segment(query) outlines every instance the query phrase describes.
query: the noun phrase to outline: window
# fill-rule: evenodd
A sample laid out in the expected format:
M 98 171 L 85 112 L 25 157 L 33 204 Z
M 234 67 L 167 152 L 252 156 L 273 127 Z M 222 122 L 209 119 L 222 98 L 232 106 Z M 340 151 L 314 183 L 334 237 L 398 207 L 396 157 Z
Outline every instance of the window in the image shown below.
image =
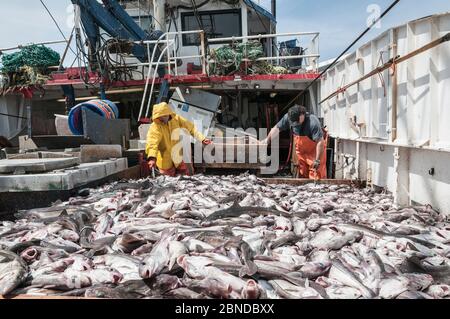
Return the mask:
M 237 36 L 242 36 L 241 11 L 239 10 L 222 10 L 220 11 L 207 11 L 199 12 L 199 18 L 200 18 L 208 38 L 219 38 Z M 202 28 L 199 24 L 197 18 L 193 12 L 191 13 L 181 13 L 183 31 L 201 30 Z M 183 46 L 196 46 L 200 45 L 200 39 L 198 34 L 188 34 L 183 36 Z
M 148 16 L 141 16 L 140 18 L 138 17 L 132 17 L 133 20 L 144 30 L 150 32 L 152 31 L 151 25 L 153 21 L 152 22 L 152 17 Z

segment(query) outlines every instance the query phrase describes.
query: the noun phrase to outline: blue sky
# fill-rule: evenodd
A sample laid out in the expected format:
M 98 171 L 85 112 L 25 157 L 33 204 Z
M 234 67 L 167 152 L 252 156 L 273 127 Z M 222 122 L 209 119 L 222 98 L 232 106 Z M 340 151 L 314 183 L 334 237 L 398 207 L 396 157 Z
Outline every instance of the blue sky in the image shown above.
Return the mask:
M 367 11 L 368 5 L 377 4 L 383 11 L 393 0 L 278 0 L 278 32 L 301 31 L 321 31 L 321 50 L 322 60 L 333 58 L 343 50 L 366 26 L 367 20 L 370 15 Z M 53 40 L 58 40 L 62 38 L 49 16 L 42 6 L 39 0 L 0 0 L 1 19 L 0 32 L 0 48 L 16 46 L 17 44 Z M 402 24 L 408 21 L 436 13 L 450 11 L 450 0 L 402 0 L 398 6 L 382 21 L 380 29 L 375 29 L 362 40 L 361 44 L 367 41 L 390 27 Z M 50 8 L 68 38 L 71 30 L 67 22 L 71 13 L 67 11 L 71 3 L 70 0 L 45 0 L 46 5 Z M 261 0 L 260 2 L 263 6 L 270 7 L 270 0 Z M 56 45 L 55 49 L 61 52 L 65 45 Z M 71 54 L 69 64 L 74 59 Z

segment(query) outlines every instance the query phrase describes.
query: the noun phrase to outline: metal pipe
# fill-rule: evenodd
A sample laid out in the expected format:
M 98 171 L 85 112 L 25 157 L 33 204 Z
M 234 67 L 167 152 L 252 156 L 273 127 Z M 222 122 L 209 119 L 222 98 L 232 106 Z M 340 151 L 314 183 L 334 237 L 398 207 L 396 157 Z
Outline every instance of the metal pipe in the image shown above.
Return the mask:
M 375 75 L 380 73 L 393 66 L 399 64 L 412 58 L 443 43 L 450 41 L 450 33 L 447 34 L 440 38 L 424 46 L 405 55 L 401 57 L 395 57 L 393 58 L 382 66 L 375 69 L 367 74 L 361 78 L 343 87 L 331 94 L 320 102 L 319 101 L 319 105 L 351 87 Z
M 160 30 L 158 31 L 166 32 L 166 25 L 165 20 L 166 22 L 165 9 L 166 1 L 164 0 L 153 0 L 154 16 L 155 22 L 156 20 L 155 26 L 155 30 Z
M 272 38 L 281 37 L 298 36 L 317 35 L 321 34 L 318 32 L 294 32 L 290 33 L 270 34 L 264 34 L 249 36 L 234 37 L 220 38 L 209 39 L 208 41 L 212 43 L 221 42 L 233 41 L 237 41 L 247 39 L 255 39 Z
M 398 72 L 396 66 L 393 70 L 392 79 L 392 95 L 391 100 L 392 98 L 391 121 L 391 142 L 395 142 L 397 138 L 397 132 L 398 128 L 397 121 L 398 99 Z M 397 33 L 395 29 L 393 29 L 392 34 L 392 57 L 396 58 L 398 52 L 397 41 Z
M 67 55 L 67 53 L 70 47 L 72 40 L 74 36 L 75 31 L 75 27 L 74 29 L 73 27 L 72 32 L 69 38 L 65 49 L 60 61 L 60 64 L 58 68 L 59 71 L 62 70 L 63 66 L 63 64 Z
M 69 41 L 64 40 L 61 40 L 57 41 L 51 41 L 36 43 L 32 43 L 24 45 L 19 45 L 16 47 L 0 49 L 0 55 L 2 52 L 15 50 L 20 49 L 27 46 L 34 45 L 46 45 L 57 44 L 66 43 Z
M 276 0 L 272 0 L 271 3 L 271 12 L 275 19 L 276 19 L 277 15 L 277 2 Z
M 205 74 L 207 73 L 207 62 L 206 57 L 205 38 L 205 34 L 206 33 L 202 32 L 200 34 L 200 42 L 201 48 L 200 46 L 202 58 L 201 59 L 202 69 L 202 73 Z
M 152 97 L 154 89 L 156 76 L 158 67 L 156 67 L 154 72 L 151 89 L 150 92 L 149 98 L 145 115 L 146 117 L 146 119 L 149 115 L 149 113 L 151 102 Z M 165 53 L 165 51 L 169 49 L 168 47 L 165 47 L 162 51 L 159 57 L 157 64 L 159 65 Z
M 151 75 L 152 68 L 151 67 L 151 63 L 152 63 L 156 53 L 157 47 L 159 43 L 167 34 L 165 33 L 160 36 L 153 48 L 151 57 L 149 60 L 149 65 L 146 82 L 144 92 L 143 98 L 141 104 L 141 106 L 138 119 L 139 121 L 142 117 L 143 111 L 144 111 L 145 101 L 147 94 L 149 84 L 149 80 Z M 147 46 L 148 56 L 150 56 L 150 48 L 149 43 L 146 43 Z
M 190 30 L 188 31 L 183 31 L 171 32 L 167 32 L 162 35 L 161 35 L 160 39 L 156 40 L 135 41 L 133 42 L 136 44 L 159 44 L 163 38 L 164 39 L 167 36 L 177 35 L 194 34 L 204 32 L 201 30 Z
M 275 57 L 267 57 L 259 58 L 253 61 L 268 61 L 281 59 L 282 60 L 287 60 L 303 58 L 318 58 L 321 56 L 316 54 L 315 54 L 312 54 L 308 55 L 295 55 L 291 56 Z M 253 60 L 247 59 L 242 59 L 243 62 L 248 62 Z M 215 60 L 209 60 L 209 62 L 215 62 Z

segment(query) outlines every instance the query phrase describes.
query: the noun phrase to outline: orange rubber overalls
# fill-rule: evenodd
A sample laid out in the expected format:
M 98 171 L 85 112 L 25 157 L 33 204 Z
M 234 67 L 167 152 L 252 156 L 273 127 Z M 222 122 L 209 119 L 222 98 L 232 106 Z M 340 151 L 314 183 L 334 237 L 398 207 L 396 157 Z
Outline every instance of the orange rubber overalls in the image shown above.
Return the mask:
M 194 175 L 194 171 L 192 165 L 183 162 L 176 168 L 174 167 L 170 169 L 166 170 L 161 169 L 159 170 L 161 174 L 172 177 L 179 176 L 177 175 L 186 176 L 192 176 Z
M 304 178 L 318 180 L 327 178 L 327 169 L 326 164 L 327 154 L 328 134 L 326 130 L 323 130 L 324 134 L 324 151 L 321 159 L 320 160 L 320 165 L 317 171 L 312 168 L 316 159 L 317 143 L 312 140 L 306 136 L 294 136 L 294 140 L 296 152 L 298 159 L 298 168 L 299 178 Z

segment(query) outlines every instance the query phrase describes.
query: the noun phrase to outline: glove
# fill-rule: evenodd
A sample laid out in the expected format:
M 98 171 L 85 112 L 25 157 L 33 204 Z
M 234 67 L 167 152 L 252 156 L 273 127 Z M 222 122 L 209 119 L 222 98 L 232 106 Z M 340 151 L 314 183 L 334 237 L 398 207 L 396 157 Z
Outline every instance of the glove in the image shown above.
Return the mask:
M 150 158 L 148 161 L 148 165 L 150 169 L 152 169 L 156 167 L 156 159 L 154 158 Z
M 321 161 L 319 160 L 315 160 L 313 165 L 313 169 L 316 170 L 320 167 Z
M 202 144 L 205 145 L 210 145 L 214 143 L 209 139 L 204 139 L 206 140 L 203 140 Z

